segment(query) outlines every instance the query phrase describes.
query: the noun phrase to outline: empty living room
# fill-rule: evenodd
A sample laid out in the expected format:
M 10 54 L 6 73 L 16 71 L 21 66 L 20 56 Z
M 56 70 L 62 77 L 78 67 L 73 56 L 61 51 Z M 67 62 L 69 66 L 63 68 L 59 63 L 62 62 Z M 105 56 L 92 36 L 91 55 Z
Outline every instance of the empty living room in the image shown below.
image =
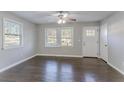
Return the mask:
M 124 5 L 123 1 L 119 0 L 1 0 L 0 3 L 0 92 L 3 93 L 124 93 L 124 29 Z
M 124 12 L 110 11 L 8 11 L 10 12 L 5 11 L 1 11 L 0 14 L 0 41 L 0 81 L 3 82 L 124 82 L 124 59 L 123 54 L 124 46 L 122 42 L 124 35 Z

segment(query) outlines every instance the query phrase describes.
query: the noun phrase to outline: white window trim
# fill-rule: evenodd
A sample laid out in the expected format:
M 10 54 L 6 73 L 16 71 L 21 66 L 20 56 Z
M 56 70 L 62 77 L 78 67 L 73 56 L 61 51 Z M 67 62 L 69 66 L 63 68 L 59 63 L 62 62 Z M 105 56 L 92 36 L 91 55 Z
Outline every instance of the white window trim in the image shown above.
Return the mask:
M 2 50 L 12 49 L 17 48 L 24 47 L 23 44 L 23 38 L 24 40 L 23 31 L 23 24 L 17 21 L 7 18 L 3 18 L 2 27 Z M 5 38 L 5 35 L 4 37 L 5 32 L 4 28 L 5 22 L 4 24 L 5 20 L 8 20 L 21 25 L 21 35 L 20 39 L 21 37 L 20 41 L 20 45 L 18 46 L 5 47 L 4 44 L 5 40 L 4 42 Z
M 60 47 L 60 45 L 58 43 L 54 46 L 49 46 L 47 43 L 47 29 L 60 29 L 57 27 L 48 27 L 50 28 L 45 28 L 45 48 L 53 48 Z M 56 32 L 56 34 L 57 34 L 57 33 Z M 56 38 L 57 38 L 57 37 L 56 36 Z M 57 42 L 58 42 L 58 41 L 57 40 Z
M 55 48 L 59 47 L 68 48 L 72 48 L 74 45 L 74 28 L 69 26 L 70 27 L 46 27 L 45 30 L 45 48 Z M 57 45 L 55 46 L 48 46 L 47 43 L 47 29 L 59 29 L 60 33 L 59 32 L 60 36 L 62 32 L 60 31 L 64 28 L 71 28 L 72 30 L 72 46 L 62 46 L 61 43 L 61 35 L 59 39 L 57 35 Z M 59 42 L 58 43 L 58 41 L 59 41 Z
M 72 46 L 67 46 L 63 46 L 60 44 L 61 47 L 68 48 L 69 47 L 69 48 L 74 46 L 74 28 L 72 27 L 62 27 L 62 29 L 65 28 L 71 28 L 72 30 Z M 62 32 L 61 31 L 61 33 L 62 33 Z

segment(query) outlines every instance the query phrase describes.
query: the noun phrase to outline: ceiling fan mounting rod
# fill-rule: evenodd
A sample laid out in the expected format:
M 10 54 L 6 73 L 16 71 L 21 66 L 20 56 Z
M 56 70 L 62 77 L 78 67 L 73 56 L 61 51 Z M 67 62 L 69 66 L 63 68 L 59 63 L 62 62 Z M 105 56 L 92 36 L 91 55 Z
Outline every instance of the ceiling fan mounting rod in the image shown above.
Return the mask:
M 63 19 L 63 15 L 61 14 L 57 16 L 61 19 Z

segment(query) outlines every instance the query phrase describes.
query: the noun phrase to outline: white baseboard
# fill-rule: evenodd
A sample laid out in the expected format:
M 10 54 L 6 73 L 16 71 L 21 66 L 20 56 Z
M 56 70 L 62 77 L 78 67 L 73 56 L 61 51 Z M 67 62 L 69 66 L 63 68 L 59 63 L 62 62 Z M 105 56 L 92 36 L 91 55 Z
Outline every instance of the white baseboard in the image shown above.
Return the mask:
M 0 69 L 0 73 L 5 71 L 9 69 L 22 63 L 38 55 L 34 55 L 32 56 L 27 58 L 17 62 L 4 68 Z
M 49 54 L 37 54 L 37 56 L 49 56 L 62 57 L 75 57 L 82 58 L 82 56 L 78 55 L 61 55 Z
M 116 70 L 120 73 L 124 75 L 124 72 L 119 69 L 115 66 L 111 64 L 111 63 L 107 61 L 107 64 Z M 98 57 L 101 58 L 103 61 L 103 58 L 102 57 Z
M 100 55 L 96 57 L 98 57 L 98 58 L 102 59 L 102 57 Z
M 119 69 L 115 66 L 108 62 L 107 63 L 107 64 L 119 72 L 124 75 L 124 72 L 123 71 Z
M 22 63 L 36 56 L 50 56 L 63 57 L 75 57 L 82 58 L 82 56 L 76 55 L 62 55 L 48 54 L 36 54 L 32 56 L 17 62 L 4 68 L 0 69 L 0 73 L 5 71 L 9 69 Z M 119 69 L 110 63 L 108 62 L 106 63 L 115 69 L 119 72 L 124 75 L 124 72 Z
M 0 68 L 0 73 L 5 71 L 9 69 L 22 63 L 36 56 L 51 56 L 64 57 L 81 57 L 83 56 L 73 55 L 55 55 L 51 54 L 53 55 L 49 54 L 51 55 L 47 54 L 36 54 L 32 56 L 22 60 L 14 63 L 14 64 L 8 66 L 1 69 Z

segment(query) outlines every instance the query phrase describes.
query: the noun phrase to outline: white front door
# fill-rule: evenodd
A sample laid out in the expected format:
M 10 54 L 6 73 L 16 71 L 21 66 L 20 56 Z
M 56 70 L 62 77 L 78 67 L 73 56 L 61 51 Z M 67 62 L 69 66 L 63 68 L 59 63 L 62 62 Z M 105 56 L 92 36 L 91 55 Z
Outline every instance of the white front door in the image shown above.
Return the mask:
M 107 62 L 108 62 L 108 37 L 107 39 L 108 28 L 107 24 L 103 24 L 102 26 L 101 24 L 100 37 L 100 54 L 101 58 Z
M 86 57 L 97 57 L 98 55 L 97 56 L 98 52 L 98 27 L 84 27 L 83 30 L 83 56 Z

